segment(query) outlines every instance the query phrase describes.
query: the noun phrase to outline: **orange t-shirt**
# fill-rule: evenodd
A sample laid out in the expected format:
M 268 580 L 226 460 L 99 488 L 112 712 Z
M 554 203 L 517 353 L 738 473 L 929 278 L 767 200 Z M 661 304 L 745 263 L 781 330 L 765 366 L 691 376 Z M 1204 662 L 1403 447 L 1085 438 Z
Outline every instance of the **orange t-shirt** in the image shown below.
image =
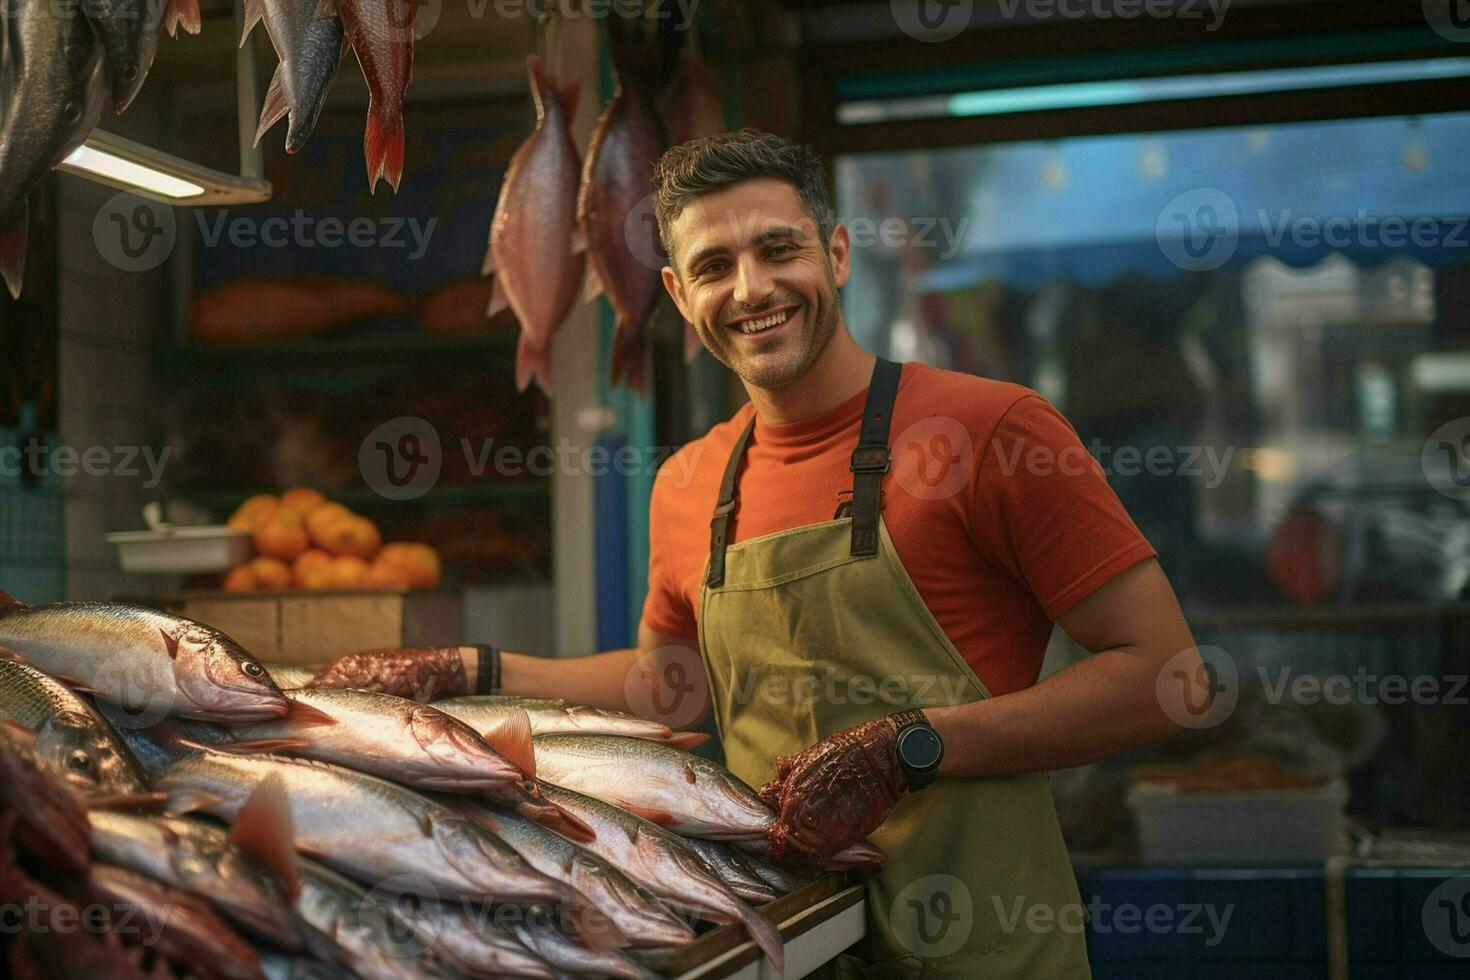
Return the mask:
M 993 695 L 1004 694 L 1035 683 L 1054 619 L 1124 569 L 1154 555 L 1068 422 L 1049 402 L 1028 388 L 910 362 L 904 363 L 890 433 L 892 467 L 883 479 L 882 515 L 899 558 L 938 624 Z M 850 455 L 855 447 L 867 390 L 818 416 L 782 426 L 757 422 L 740 475 L 733 542 L 831 520 L 851 494 Z M 651 501 L 649 587 L 642 618 L 652 629 L 670 636 L 694 639 L 712 515 L 726 461 L 755 408 L 749 404 L 681 449 L 660 468 Z

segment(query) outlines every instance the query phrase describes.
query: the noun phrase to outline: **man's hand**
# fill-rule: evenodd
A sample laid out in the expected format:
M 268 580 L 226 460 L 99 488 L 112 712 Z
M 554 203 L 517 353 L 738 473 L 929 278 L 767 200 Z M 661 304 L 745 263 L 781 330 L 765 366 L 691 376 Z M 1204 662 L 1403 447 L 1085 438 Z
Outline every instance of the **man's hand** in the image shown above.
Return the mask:
M 831 735 L 795 756 L 784 756 L 777 759 L 777 776 L 759 791 L 763 800 L 779 812 L 779 820 L 767 833 L 771 859 L 782 866 L 805 869 L 823 870 L 835 854 L 860 841 L 879 826 L 908 791 L 907 777 L 899 764 L 895 747 L 896 728 L 886 716 Z
M 350 654 L 340 658 L 318 673 L 306 686 L 310 688 L 353 688 L 389 694 L 422 702 L 471 693 L 460 647 L 423 647 L 419 648 L 381 648 Z

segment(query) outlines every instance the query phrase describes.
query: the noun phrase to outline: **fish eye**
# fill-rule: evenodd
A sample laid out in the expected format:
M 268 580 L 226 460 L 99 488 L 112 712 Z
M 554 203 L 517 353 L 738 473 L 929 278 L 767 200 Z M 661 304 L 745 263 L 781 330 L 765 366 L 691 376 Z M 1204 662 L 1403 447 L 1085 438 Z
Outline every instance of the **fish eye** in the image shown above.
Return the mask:
M 91 773 L 93 768 L 92 758 L 85 752 L 78 749 L 69 753 L 66 760 L 66 764 L 68 768 L 74 771 L 84 773 Z
M 539 789 L 538 785 L 534 779 L 527 779 L 521 783 L 521 787 L 529 793 L 533 795 L 539 796 Z
M 264 668 L 259 664 L 252 661 L 243 661 L 240 668 L 249 676 L 259 678 L 265 675 Z

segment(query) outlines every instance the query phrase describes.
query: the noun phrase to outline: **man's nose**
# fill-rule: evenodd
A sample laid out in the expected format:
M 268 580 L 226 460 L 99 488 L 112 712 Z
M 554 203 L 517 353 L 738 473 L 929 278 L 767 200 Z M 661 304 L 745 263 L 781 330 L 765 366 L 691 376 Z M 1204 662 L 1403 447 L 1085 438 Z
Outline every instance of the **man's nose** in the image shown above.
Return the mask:
M 761 305 L 770 297 L 773 287 L 772 280 L 764 263 L 754 259 L 748 258 L 741 260 L 738 267 L 734 298 L 735 302 L 744 306 L 757 307 Z

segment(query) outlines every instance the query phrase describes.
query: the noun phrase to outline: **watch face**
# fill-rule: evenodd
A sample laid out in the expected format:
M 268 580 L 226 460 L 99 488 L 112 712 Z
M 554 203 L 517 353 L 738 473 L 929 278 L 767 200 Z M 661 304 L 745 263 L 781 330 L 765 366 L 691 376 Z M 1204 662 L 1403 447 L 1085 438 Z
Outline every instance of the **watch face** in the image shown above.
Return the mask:
M 899 745 L 899 753 L 904 763 L 912 769 L 921 770 L 934 766 L 939 762 L 942 751 L 941 741 L 932 729 L 925 727 L 913 727 L 904 732 Z

